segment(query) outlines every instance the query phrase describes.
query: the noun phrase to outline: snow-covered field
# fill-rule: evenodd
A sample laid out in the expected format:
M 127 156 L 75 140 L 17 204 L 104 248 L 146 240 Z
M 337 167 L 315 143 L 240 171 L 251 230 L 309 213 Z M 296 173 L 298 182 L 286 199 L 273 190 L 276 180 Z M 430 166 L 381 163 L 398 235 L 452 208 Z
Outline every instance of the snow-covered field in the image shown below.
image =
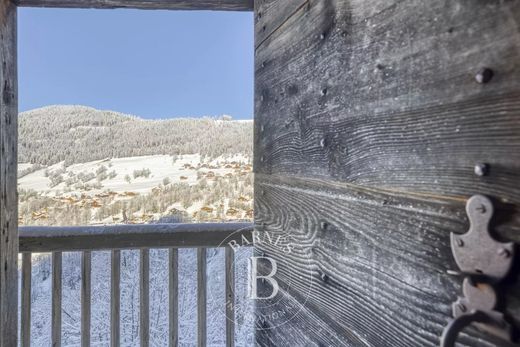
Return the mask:
M 206 167 L 199 167 L 202 163 L 201 157 L 198 153 L 179 156 L 159 155 L 119 158 L 108 159 L 70 165 L 66 167 L 63 175 L 65 179 L 71 174 L 75 176 L 81 173 L 90 173 L 94 174 L 103 166 L 107 168 L 108 172 L 115 172 L 117 176 L 104 180 L 100 189 L 93 188 L 89 193 L 96 194 L 105 191 L 121 192 L 130 191 L 138 193 L 147 193 L 164 182 L 165 177 L 172 182 L 184 182 L 190 184 L 197 183 L 197 171 L 206 173 L 212 171 L 216 175 L 224 176 L 233 172 L 233 168 L 227 168 L 220 164 L 226 162 L 238 162 L 247 163 L 249 159 L 240 154 L 232 157 L 214 159 L 206 163 Z M 64 167 L 62 162 L 21 177 L 18 182 L 19 188 L 35 190 L 46 196 L 56 196 L 66 192 L 70 194 L 81 194 L 80 190 L 74 189 L 68 190 L 65 181 L 55 186 L 51 186 L 51 181 L 46 172 L 56 172 Z M 141 177 L 133 178 L 134 170 L 149 169 L 151 173 L 149 177 Z M 28 163 L 19 163 L 19 172 L 33 166 Z M 130 182 L 124 179 L 127 175 L 131 178 Z
M 182 220 L 203 221 L 226 221 L 252 219 L 252 168 L 249 158 L 242 155 L 238 155 L 206 160 L 198 154 L 176 156 L 157 155 L 106 159 L 74 164 L 67 166 L 62 162 L 43 168 L 36 167 L 32 170 L 30 164 L 23 164 L 24 175 L 19 178 L 18 185 L 20 196 L 20 224 L 61 225 L 84 224 L 141 223 L 173 215 L 183 215 Z M 71 218 L 71 207 L 75 207 L 76 215 Z

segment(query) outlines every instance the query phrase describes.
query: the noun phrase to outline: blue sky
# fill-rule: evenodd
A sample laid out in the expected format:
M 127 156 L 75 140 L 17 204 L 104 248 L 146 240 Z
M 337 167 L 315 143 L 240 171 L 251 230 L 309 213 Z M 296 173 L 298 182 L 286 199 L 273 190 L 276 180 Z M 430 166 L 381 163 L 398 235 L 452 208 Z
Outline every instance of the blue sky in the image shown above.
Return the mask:
M 136 115 L 146 118 L 166 118 L 180 116 L 196 116 L 230 114 L 236 119 L 251 119 L 253 114 L 253 13 L 236 12 L 105 10 L 37 9 L 20 8 L 18 14 L 19 110 L 23 111 L 51 104 L 76 104 L 117 111 Z

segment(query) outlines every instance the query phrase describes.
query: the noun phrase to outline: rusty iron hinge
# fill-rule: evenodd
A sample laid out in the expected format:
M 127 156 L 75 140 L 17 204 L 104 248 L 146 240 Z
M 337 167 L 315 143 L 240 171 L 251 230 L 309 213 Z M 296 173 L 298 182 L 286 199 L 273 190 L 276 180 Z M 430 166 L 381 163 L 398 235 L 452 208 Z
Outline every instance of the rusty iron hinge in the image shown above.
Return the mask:
M 453 318 L 445 328 L 441 337 L 440 347 L 454 347 L 458 335 L 465 327 L 471 324 L 478 328 L 511 343 L 513 335 L 513 326 L 501 312 L 497 310 L 497 296 L 495 288 L 507 275 L 512 266 L 515 248 L 513 243 L 505 243 L 497 241 L 492 237 L 489 231 L 489 223 L 493 215 L 493 205 L 489 198 L 482 195 L 474 195 L 467 201 L 466 210 L 470 223 L 469 231 L 462 235 L 451 233 L 451 249 L 456 262 L 461 271 L 465 276 L 463 283 L 463 296 L 453 303 Z

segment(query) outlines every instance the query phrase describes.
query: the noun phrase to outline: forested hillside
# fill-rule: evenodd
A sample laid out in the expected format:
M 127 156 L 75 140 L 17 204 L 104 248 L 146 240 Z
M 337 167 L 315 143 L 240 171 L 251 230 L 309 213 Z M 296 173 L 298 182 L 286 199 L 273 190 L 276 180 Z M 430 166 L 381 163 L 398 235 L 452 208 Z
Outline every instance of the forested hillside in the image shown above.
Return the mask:
M 227 115 L 217 118 L 180 118 L 161 120 L 147 120 L 111 111 L 102 111 L 83 106 L 50 106 L 21 113 L 19 119 L 19 162 L 45 165 L 49 165 L 64 161 L 66 165 L 81 163 L 108 158 L 115 158 L 162 154 L 170 155 L 199 153 L 203 157 L 213 158 L 240 153 L 248 157 L 252 156 L 252 121 L 231 121 Z
M 21 225 L 75 225 L 117 223 L 143 223 L 173 215 L 184 221 L 252 220 L 252 121 L 233 121 L 230 116 L 198 118 L 180 118 L 161 120 L 147 120 L 110 111 L 102 111 L 82 106 L 49 106 L 20 114 L 19 137 L 19 221 Z

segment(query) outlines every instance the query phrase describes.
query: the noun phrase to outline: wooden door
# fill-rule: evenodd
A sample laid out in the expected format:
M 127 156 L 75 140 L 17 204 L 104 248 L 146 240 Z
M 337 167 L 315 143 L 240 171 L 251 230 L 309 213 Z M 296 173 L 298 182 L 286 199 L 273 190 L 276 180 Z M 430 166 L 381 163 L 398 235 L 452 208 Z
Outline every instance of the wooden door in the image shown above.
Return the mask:
M 458 269 L 450 249 L 450 233 L 465 233 L 469 226 L 464 203 L 475 193 L 490 196 L 495 204 L 494 233 L 502 240 L 520 241 L 520 1 L 430 0 L 259 0 L 255 2 L 255 223 L 258 233 L 289 233 L 302 249 L 289 255 L 262 243 L 256 248 L 278 261 L 277 281 L 292 284 L 284 295 L 303 308 L 282 326 L 270 326 L 271 315 L 288 303 L 273 300 L 271 305 L 259 305 L 257 315 L 268 318 L 256 330 L 256 340 L 260 346 L 437 346 L 443 330 L 452 315 L 452 304 L 462 293 L 462 277 L 449 274 Z M 506 314 L 520 322 L 520 288 L 516 266 L 501 295 Z M 462 346 L 490 346 L 502 343 L 470 327 L 457 339 Z M 480 163 L 490 169 L 481 176 L 473 172 Z M 269 281 L 258 284 L 268 291 Z

